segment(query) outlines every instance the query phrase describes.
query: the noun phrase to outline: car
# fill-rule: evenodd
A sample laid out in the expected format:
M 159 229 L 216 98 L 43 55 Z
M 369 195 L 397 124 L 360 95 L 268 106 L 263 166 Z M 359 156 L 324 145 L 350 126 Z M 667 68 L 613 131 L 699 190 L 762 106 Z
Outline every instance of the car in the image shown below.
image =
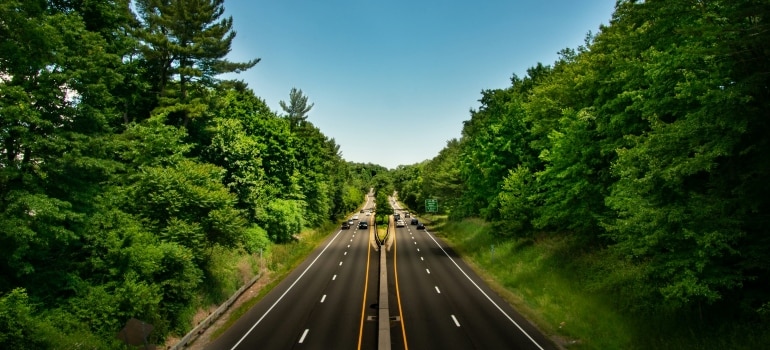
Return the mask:
M 412 218 L 410 222 L 411 225 L 417 225 L 419 222 L 417 218 Z
M 367 211 L 366 216 L 370 216 L 371 214 L 371 212 L 368 212 Z
M 364 210 L 362 209 L 361 208 L 360 213 L 364 213 Z
M 404 221 L 402 220 L 397 220 L 396 223 L 396 227 L 404 227 L 405 225 Z
M 354 225 L 354 221 L 353 219 L 349 219 L 348 222 L 349 225 Z
M 394 215 L 395 220 L 400 220 L 401 218 L 400 214 L 396 213 Z
M 364 229 L 368 228 L 368 223 L 365 221 L 360 221 L 358 225 L 359 230 L 360 229 Z
M 359 220 L 359 216 L 357 215 L 355 215 L 351 218 L 354 220 Z
M 408 212 L 407 212 L 404 214 L 405 218 L 410 218 L 411 216 L 412 215 Z
M 425 229 L 425 225 L 423 223 L 419 223 L 418 225 L 417 223 L 416 229 Z
M 348 221 L 344 221 L 343 223 L 342 221 L 342 225 L 341 228 L 344 229 L 349 229 L 351 227 Z

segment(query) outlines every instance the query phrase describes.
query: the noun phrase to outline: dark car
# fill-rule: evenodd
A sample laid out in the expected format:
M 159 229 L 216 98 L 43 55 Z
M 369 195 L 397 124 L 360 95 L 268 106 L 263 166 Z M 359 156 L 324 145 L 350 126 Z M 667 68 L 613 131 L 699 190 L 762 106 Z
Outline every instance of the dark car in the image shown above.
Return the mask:
M 361 208 L 360 213 L 364 213 L 364 210 L 362 209 Z
M 341 228 L 344 229 L 349 229 L 350 227 L 350 225 L 348 221 L 344 221 L 343 223 L 342 221 L 342 225 Z
M 411 225 L 417 225 L 419 222 L 417 218 L 412 218 L 410 222 Z
M 368 228 L 368 223 L 365 221 L 360 221 L 358 225 L 359 230 L 360 229 L 364 229 Z
M 425 225 L 423 223 L 419 223 L 418 225 L 417 223 L 416 229 L 425 229 Z

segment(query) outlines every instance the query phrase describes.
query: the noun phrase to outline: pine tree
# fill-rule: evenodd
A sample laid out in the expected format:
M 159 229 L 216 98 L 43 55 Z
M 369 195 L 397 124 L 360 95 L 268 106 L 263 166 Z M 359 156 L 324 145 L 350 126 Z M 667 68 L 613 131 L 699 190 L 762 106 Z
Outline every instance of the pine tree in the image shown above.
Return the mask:
M 236 34 L 232 29 L 232 17 L 221 19 L 224 12 L 223 0 L 139 0 L 136 5 L 144 28 L 140 35 L 144 45 L 143 52 L 151 68 L 158 79 L 155 83 L 159 99 L 160 108 L 155 110 L 155 114 L 167 115 L 170 122 L 181 121 L 182 126 L 186 126 L 190 119 L 200 116 L 206 109 L 206 89 L 217 82 L 216 76 L 225 73 L 239 73 L 252 67 L 259 62 L 259 59 L 239 63 L 230 61 L 224 58 L 230 51 L 232 42 Z
M 307 105 L 308 97 L 303 95 L 302 91 L 292 87 L 288 106 L 285 101 L 280 101 L 279 103 L 282 109 L 286 112 L 292 128 L 300 124 L 307 119 L 306 115 L 312 108 L 314 104 Z

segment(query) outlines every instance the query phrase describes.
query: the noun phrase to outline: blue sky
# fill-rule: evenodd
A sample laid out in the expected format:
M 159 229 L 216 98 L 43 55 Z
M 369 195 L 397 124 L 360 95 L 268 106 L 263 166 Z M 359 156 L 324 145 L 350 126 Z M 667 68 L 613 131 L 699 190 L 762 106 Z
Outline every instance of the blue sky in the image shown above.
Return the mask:
M 616 0 L 478 0 L 474 1 L 430 0 L 275 0 L 271 1 L 225 0 L 225 16 L 232 16 L 236 33 L 229 59 L 235 61 L 262 58 L 255 67 L 234 77 L 245 81 L 273 110 L 282 112 L 278 101 L 287 101 L 292 86 L 302 90 L 314 106 L 307 119 L 339 145 L 344 159 L 349 161 L 378 164 L 390 168 L 417 163 L 435 157 L 451 138 L 459 138 L 463 121 L 470 119 L 470 109 L 478 109 L 482 90 L 508 87 L 513 73 L 524 77 L 526 69 L 539 63 L 553 64 L 559 50 L 582 45 L 588 31 L 596 33 L 602 23 L 608 25 Z

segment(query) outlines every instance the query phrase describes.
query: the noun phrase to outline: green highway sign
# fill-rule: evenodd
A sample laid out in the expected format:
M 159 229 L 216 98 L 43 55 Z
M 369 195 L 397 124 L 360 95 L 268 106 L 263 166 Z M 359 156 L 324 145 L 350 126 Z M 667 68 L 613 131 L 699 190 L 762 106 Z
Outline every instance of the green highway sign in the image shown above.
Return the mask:
M 438 207 L 438 203 L 436 199 L 427 199 L 426 198 L 425 203 L 426 212 L 437 212 Z

